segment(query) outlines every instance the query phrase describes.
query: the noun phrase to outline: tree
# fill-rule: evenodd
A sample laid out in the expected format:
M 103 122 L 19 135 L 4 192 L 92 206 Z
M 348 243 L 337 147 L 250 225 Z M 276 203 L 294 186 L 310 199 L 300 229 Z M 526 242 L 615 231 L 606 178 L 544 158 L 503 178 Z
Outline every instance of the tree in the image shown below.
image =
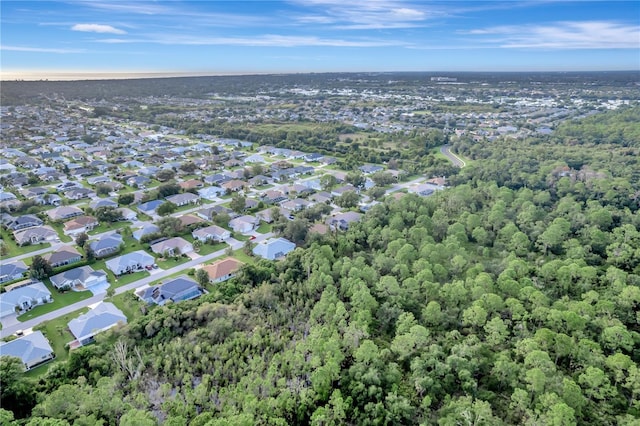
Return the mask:
M 118 204 L 123 205 L 129 205 L 134 202 L 135 198 L 134 194 L 132 193 L 128 193 L 119 195 L 117 200 Z
M 366 180 L 365 176 L 360 172 L 358 171 L 353 171 L 348 173 L 345 179 L 347 183 L 349 183 L 355 187 L 359 189 L 363 188 L 365 184 Z
M 35 385 L 31 380 L 24 376 L 24 366 L 21 359 L 11 356 L 1 356 L 0 359 L 0 389 L 0 399 L 3 407 L 12 411 L 15 417 L 20 418 L 27 416 L 36 402 L 36 392 Z
M 203 269 L 198 269 L 195 274 L 195 278 L 198 283 L 203 287 L 206 286 L 209 282 L 209 276 L 207 272 Z
M 330 174 L 326 174 L 320 177 L 320 184 L 322 189 L 326 191 L 332 189 L 337 183 L 337 178 L 334 176 Z
M 99 195 L 109 195 L 112 189 L 109 185 L 102 184 L 98 184 L 96 187 L 96 194 Z
M 181 187 L 177 184 L 173 183 L 170 183 L 166 184 L 160 185 L 157 189 L 159 197 L 165 198 L 169 196 L 178 194 L 181 190 Z
M 238 193 L 234 193 L 230 202 L 229 206 L 234 212 L 239 213 L 243 212 L 245 210 L 246 204 L 246 198 Z
M 156 179 L 161 182 L 165 182 L 170 180 L 174 178 L 175 176 L 175 171 L 174 171 L 170 169 L 165 169 L 158 171 L 156 175 Z
M 179 218 L 171 217 L 164 217 L 157 221 L 156 224 L 160 229 L 160 231 L 163 236 L 170 237 L 176 236 L 183 231 L 183 227 L 182 223 Z
M 169 201 L 165 201 L 164 203 L 159 206 L 156 211 L 158 215 L 162 216 L 166 216 L 170 214 L 175 212 L 177 210 L 177 206 L 176 204 Z
M 358 205 L 359 199 L 360 201 L 360 196 L 354 191 L 346 191 L 335 200 L 335 203 L 339 206 L 345 208 L 352 208 Z
M 86 233 L 82 232 L 76 236 L 75 242 L 79 247 L 83 247 L 86 242 L 88 241 L 89 237 Z
M 192 174 L 197 168 L 197 167 L 193 162 L 189 161 L 180 165 L 180 170 L 188 174 Z
M 50 263 L 41 256 L 39 255 L 35 255 L 32 260 L 32 263 L 30 267 L 30 277 L 40 280 L 50 277 L 53 273 L 53 269 Z
M 375 200 L 379 200 L 385 196 L 386 192 L 384 188 L 377 186 L 372 188 L 368 191 L 368 194 L 371 198 Z
M 98 221 L 103 222 L 107 222 L 111 223 L 121 221 L 123 220 L 123 216 L 121 212 L 115 207 L 109 206 L 105 206 L 99 207 L 95 210 L 95 216 Z

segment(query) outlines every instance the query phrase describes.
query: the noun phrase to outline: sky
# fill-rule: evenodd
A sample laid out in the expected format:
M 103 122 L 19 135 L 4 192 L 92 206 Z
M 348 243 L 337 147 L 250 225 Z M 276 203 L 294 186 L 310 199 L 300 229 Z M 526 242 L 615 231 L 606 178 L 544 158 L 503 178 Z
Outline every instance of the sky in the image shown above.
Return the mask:
M 245 1 L 106 1 L 21 1 L 1 0 L 0 5 L 0 67 L 3 78 L 43 78 L 84 73 L 228 74 L 387 71 L 580 71 L 640 69 L 640 1 L 556 1 L 552 0 L 474 1 L 337 0 Z

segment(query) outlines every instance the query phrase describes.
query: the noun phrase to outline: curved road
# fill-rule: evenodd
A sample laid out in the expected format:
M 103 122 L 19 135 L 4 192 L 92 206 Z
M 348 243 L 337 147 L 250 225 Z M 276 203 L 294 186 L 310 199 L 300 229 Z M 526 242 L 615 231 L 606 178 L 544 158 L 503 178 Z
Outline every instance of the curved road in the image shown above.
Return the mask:
M 452 162 L 454 166 L 461 168 L 466 166 L 466 164 L 461 158 L 454 154 L 450 151 L 451 146 L 449 145 L 444 145 L 440 147 L 440 152 L 444 155 Z

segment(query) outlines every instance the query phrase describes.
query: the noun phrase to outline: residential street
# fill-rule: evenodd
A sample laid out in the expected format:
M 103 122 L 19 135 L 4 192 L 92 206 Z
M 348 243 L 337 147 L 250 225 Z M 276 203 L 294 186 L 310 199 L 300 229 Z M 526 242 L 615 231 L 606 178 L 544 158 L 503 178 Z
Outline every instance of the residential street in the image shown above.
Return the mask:
M 52 320 L 101 301 L 106 297 L 106 292 L 92 297 L 24 322 L 19 322 L 13 317 L 9 317 L 3 318 L 2 323 L 3 327 L 0 331 L 0 339 L 13 334 L 18 330 L 25 330 L 36 326 L 46 321 Z M 159 271 L 149 276 L 118 288 L 115 291 L 116 295 L 147 285 L 155 281 L 162 279 L 178 272 L 185 271 L 185 273 L 190 269 L 196 266 L 207 262 L 225 254 L 226 248 L 198 258 L 166 270 Z M 235 250 L 242 248 L 245 243 L 231 238 L 228 242 L 231 248 Z M 256 243 L 272 237 L 273 233 L 260 234 L 255 233 L 256 238 L 252 242 Z

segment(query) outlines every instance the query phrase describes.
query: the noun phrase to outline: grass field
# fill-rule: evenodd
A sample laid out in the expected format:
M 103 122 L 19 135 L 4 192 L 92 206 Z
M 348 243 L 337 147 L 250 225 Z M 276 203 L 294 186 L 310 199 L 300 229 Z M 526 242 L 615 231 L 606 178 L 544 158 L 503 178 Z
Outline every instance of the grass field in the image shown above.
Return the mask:
M 88 308 L 84 308 L 50 321 L 48 321 L 34 328 L 36 330 L 41 330 L 49 340 L 56 356 L 56 361 L 61 361 L 67 359 L 68 355 L 68 351 L 64 346 L 75 339 L 68 329 L 67 325 L 69 321 L 88 311 Z
M 0 233 L 2 240 L 2 244 L 6 245 L 6 254 L 1 256 L 0 255 L 0 259 L 8 259 L 8 258 L 25 254 L 35 251 L 50 247 L 51 245 L 49 242 L 32 245 L 22 246 L 18 246 L 13 238 L 13 235 L 3 228 Z
M 259 233 L 263 234 L 271 232 L 272 228 L 272 225 L 264 222 L 262 222 L 258 228 L 255 230 Z
M 64 293 L 58 292 L 51 284 L 49 279 L 45 279 L 43 282 L 52 295 L 53 302 L 38 306 L 27 312 L 17 317 L 18 321 L 23 322 L 37 317 L 91 297 L 92 293 L 89 291 L 75 292 L 77 291 L 68 291 Z
M 127 318 L 129 322 L 143 315 L 142 308 L 145 308 L 145 303 L 141 301 L 135 296 L 133 292 L 129 291 L 105 300 L 111 302 L 119 309 L 124 313 Z

